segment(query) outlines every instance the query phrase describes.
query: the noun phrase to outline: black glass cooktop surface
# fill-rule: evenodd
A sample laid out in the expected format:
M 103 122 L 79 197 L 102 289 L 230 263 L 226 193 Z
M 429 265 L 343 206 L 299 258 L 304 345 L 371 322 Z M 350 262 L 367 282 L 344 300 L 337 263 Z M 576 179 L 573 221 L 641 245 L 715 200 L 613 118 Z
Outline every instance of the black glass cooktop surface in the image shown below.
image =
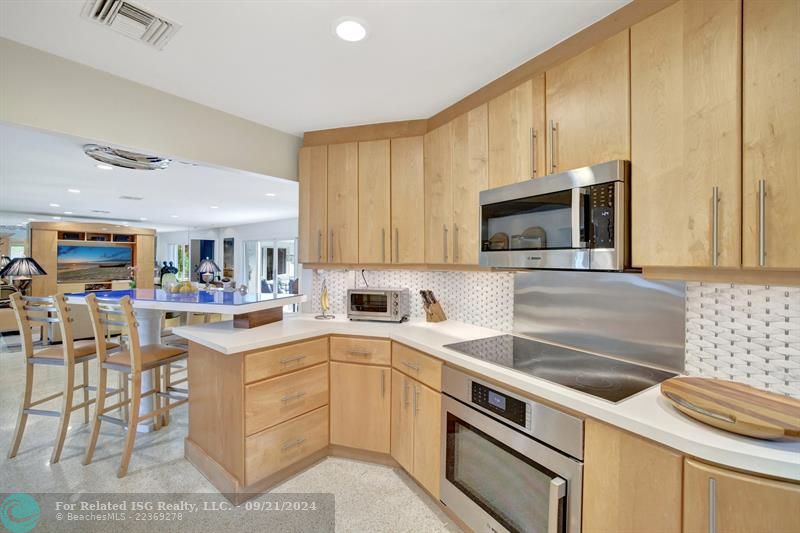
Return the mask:
M 613 402 L 618 402 L 678 374 L 640 365 L 511 335 L 492 337 L 450 344 L 445 347 L 479 359 L 494 363 Z

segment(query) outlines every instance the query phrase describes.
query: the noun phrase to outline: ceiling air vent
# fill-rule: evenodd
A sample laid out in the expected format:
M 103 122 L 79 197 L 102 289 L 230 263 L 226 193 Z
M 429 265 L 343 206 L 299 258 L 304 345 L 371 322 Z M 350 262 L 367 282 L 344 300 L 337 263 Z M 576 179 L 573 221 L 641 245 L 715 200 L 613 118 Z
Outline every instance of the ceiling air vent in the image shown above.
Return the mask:
M 127 200 L 138 201 L 143 200 L 143 197 L 131 196 L 127 195 L 123 195 L 118 198 L 120 199 Z
M 132 152 L 94 144 L 86 144 L 83 148 L 86 155 L 100 162 L 122 168 L 142 170 L 157 170 L 166 169 L 172 161 L 169 159 Z
M 82 12 L 82 16 L 112 29 L 120 33 L 161 50 L 182 26 L 163 17 L 156 15 L 133 3 L 125 0 L 87 0 Z

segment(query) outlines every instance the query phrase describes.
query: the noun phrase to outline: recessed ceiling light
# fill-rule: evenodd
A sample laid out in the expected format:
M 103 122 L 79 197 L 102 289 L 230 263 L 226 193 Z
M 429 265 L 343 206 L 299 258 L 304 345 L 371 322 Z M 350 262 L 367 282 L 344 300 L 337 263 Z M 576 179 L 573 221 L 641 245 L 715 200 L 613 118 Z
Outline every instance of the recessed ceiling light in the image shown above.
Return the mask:
M 210 209 L 218 209 L 218 206 L 214 205 L 210 206 Z
M 140 217 L 139 220 L 141 221 L 145 221 L 148 219 L 145 217 Z
M 67 189 L 67 192 L 75 194 L 79 194 L 81 191 L 79 189 L 75 189 L 69 188 L 71 189 Z
M 56 203 L 50 203 L 49 206 L 52 207 L 60 207 L 60 204 Z
M 101 164 L 103 163 L 95 165 L 97 168 L 103 170 L 112 170 L 113 168 L 113 166 L 106 164 Z
M 357 42 L 362 40 L 366 37 L 367 33 L 364 23 L 351 17 L 347 17 L 338 20 L 335 26 L 335 33 L 342 40 L 350 42 Z
M 71 215 L 74 213 L 71 211 L 65 211 L 64 214 L 67 215 Z
M 52 219 L 56 220 L 60 220 L 62 218 L 59 216 L 53 216 Z
M 179 216 L 177 215 L 170 215 L 171 218 L 179 218 Z
M 277 195 L 274 193 L 266 193 L 265 196 L 270 197 L 274 197 Z

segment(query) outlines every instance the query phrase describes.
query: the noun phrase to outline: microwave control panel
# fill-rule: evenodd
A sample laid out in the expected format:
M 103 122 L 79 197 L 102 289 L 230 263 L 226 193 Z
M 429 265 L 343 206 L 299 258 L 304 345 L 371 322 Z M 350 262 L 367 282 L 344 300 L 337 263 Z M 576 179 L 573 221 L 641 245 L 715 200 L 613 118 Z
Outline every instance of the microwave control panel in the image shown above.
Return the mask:
M 590 208 L 591 225 L 590 248 L 614 248 L 615 244 L 614 240 L 615 208 L 615 183 L 603 184 L 590 187 Z

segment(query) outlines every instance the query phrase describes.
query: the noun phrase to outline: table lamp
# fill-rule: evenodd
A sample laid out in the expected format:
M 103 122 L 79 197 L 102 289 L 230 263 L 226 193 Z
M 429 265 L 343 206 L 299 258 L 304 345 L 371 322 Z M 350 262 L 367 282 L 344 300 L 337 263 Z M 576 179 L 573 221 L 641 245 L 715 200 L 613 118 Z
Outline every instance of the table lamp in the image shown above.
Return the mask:
M 214 279 L 214 275 L 221 271 L 218 265 L 208 257 L 201 261 L 195 272 L 200 274 L 202 280 L 206 283 L 205 290 L 211 290 L 210 281 Z
M 18 292 L 24 293 L 30 283 L 30 278 L 34 276 L 47 275 L 46 271 L 31 257 L 21 257 L 10 260 L 0 271 L 0 278 L 7 278 L 12 279 L 12 284 Z

